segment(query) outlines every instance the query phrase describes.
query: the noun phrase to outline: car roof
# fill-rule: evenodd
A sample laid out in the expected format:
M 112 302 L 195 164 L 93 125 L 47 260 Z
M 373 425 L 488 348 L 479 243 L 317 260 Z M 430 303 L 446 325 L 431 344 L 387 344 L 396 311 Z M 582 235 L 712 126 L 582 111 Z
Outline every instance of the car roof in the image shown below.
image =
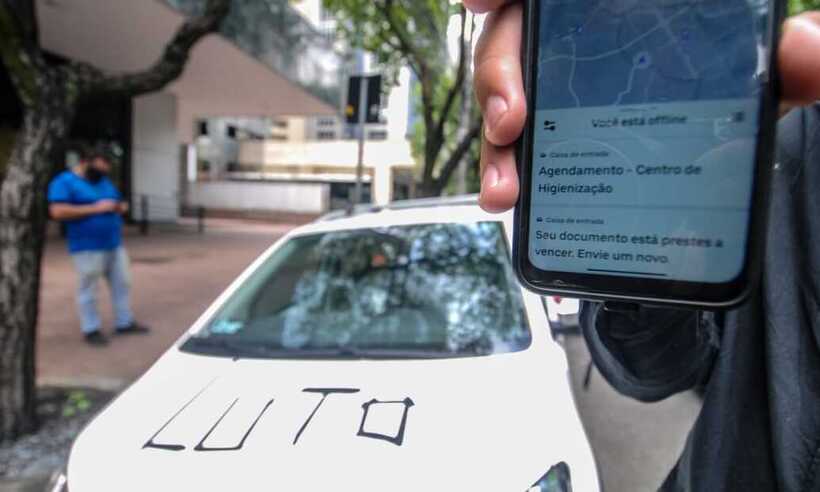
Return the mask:
M 440 223 L 465 223 L 489 221 L 504 222 L 508 227 L 512 222 L 512 213 L 494 214 L 487 213 L 479 207 L 477 196 L 461 196 L 452 198 L 440 198 L 400 201 L 395 202 L 383 207 L 367 205 L 357 207 L 353 210 L 332 212 L 318 219 L 317 221 L 295 229 L 292 234 L 299 235 L 343 230 L 401 225 Z

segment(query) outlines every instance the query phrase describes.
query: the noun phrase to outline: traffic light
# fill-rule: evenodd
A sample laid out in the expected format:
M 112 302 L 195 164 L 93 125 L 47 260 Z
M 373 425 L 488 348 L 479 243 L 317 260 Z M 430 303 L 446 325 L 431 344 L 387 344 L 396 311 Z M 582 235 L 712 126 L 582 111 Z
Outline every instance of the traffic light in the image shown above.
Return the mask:
M 366 91 L 366 99 L 363 104 L 367 109 L 365 116 L 365 123 L 372 124 L 381 122 L 380 113 L 381 106 L 382 80 L 381 74 L 371 76 L 353 76 L 349 78 L 347 103 L 345 107 L 345 117 L 348 124 L 359 124 L 359 108 L 362 107 L 361 94 L 361 86 L 363 78 L 367 83 Z

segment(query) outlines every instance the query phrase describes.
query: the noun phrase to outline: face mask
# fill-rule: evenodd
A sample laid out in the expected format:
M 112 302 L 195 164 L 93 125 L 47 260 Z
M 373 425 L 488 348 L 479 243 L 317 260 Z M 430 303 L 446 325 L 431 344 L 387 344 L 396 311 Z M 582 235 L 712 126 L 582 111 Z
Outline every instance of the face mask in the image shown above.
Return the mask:
M 92 183 L 96 184 L 101 181 L 103 177 L 104 177 L 108 174 L 94 167 L 87 167 L 85 174 L 85 178 Z

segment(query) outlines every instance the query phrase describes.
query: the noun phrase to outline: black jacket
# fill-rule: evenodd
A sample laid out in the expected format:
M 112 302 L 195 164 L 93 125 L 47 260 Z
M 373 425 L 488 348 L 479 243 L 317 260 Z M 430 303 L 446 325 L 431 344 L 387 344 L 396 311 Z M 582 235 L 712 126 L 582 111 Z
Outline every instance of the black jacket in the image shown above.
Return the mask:
M 683 454 L 660 490 L 669 491 L 820 491 L 820 251 L 820 105 L 793 111 L 781 120 L 763 278 L 760 288 L 743 307 L 725 314 L 645 308 L 633 313 L 611 313 L 590 302 L 582 308 L 582 327 L 596 366 L 610 383 L 622 393 L 644 401 L 656 401 L 698 385 L 705 385 L 704 405 L 687 441 Z

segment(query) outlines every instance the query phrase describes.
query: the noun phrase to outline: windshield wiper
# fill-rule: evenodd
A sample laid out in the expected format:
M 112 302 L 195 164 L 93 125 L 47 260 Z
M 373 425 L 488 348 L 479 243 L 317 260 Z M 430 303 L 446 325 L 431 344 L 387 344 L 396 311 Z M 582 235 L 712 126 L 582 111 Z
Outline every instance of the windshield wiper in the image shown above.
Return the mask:
M 446 352 L 421 349 L 364 348 L 359 348 L 343 347 L 345 348 L 329 349 L 325 351 L 335 358 L 351 359 L 392 360 L 429 359 L 434 359 L 458 357 L 458 355 Z
M 456 354 L 439 350 L 403 348 L 367 348 L 349 347 L 299 348 L 288 348 L 261 341 L 238 341 L 227 338 L 202 338 L 192 337 L 180 349 L 184 351 L 209 355 L 239 358 L 288 359 L 343 360 L 391 360 L 436 359 L 466 357 L 467 354 Z
M 260 351 L 264 352 L 264 348 L 260 349 L 256 344 L 245 343 L 225 337 L 214 338 L 206 337 L 192 337 L 182 345 L 181 350 L 189 352 L 210 355 L 236 357 L 236 358 L 247 357 L 259 357 Z

